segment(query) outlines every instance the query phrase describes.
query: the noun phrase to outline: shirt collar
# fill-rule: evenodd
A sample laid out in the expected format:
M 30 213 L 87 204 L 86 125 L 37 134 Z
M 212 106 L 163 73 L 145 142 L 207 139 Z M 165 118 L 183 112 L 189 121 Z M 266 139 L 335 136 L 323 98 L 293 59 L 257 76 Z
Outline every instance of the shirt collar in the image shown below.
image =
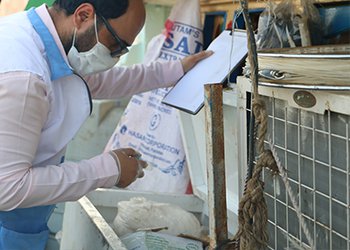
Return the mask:
M 73 74 L 73 72 L 69 65 L 67 61 L 67 57 L 64 51 L 63 46 L 59 38 L 51 17 L 50 17 L 45 4 L 36 9 L 32 8 L 27 12 L 28 17 L 34 28 L 39 35 L 44 45 L 47 56 L 48 61 L 51 72 L 51 80 L 55 80 L 63 77 L 68 76 Z

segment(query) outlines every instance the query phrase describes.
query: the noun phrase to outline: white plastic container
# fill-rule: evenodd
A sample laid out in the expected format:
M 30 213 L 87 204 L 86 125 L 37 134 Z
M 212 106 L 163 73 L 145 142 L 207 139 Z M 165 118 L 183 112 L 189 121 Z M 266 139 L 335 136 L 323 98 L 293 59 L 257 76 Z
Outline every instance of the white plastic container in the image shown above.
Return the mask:
M 181 127 L 188 163 L 194 195 L 174 195 L 155 193 L 144 193 L 115 189 L 99 189 L 91 193 L 77 202 L 67 203 L 64 216 L 63 233 L 60 250 L 78 250 L 83 249 L 87 250 L 106 249 L 126 249 L 119 238 L 110 226 L 117 213 L 117 205 L 119 201 L 128 200 L 132 197 L 137 197 L 142 196 L 150 200 L 178 205 L 188 211 L 196 214 L 204 226 L 208 224 L 207 184 L 206 169 L 206 139 L 204 112 L 204 108 L 195 116 L 180 111 Z M 225 155 L 227 190 L 228 214 L 228 225 L 230 234 L 234 234 L 237 229 L 237 215 L 240 193 L 245 174 L 242 175 L 239 170 L 238 164 L 240 156 L 238 153 L 238 136 L 244 136 L 238 133 L 241 125 L 236 117 L 239 113 L 237 110 L 237 93 L 235 89 L 224 92 L 224 117 Z
M 128 200 L 132 197 L 137 197 L 141 196 L 157 202 L 163 202 L 178 205 L 186 210 L 195 214 L 201 219 L 204 208 L 204 202 L 198 198 L 192 195 L 172 195 L 145 193 L 114 189 L 98 189 L 76 202 L 72 202 L 66 203 L 66 207 L 63 225 L 63 233 L 60 250 L 78 250 L 82 249 L 89 250 L 105 250 L 109 249 L 118 250 L 126 249 L 119 238 L 110 226 L 117 213 L 117 205 L 119 201 Z

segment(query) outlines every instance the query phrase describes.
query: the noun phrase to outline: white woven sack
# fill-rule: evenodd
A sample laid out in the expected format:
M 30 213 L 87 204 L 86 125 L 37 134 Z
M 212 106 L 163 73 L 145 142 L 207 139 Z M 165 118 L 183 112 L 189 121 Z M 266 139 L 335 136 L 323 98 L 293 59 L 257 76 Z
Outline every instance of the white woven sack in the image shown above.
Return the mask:
M 189 175 L 186 163 L 186 157 L 182 142 L 179 125 L 177 110 L 160 103 L 171 88 L 165 89 L 159 89 L 149 92 L 133 96 L 124 113 L 115 131 L 107 145 L 106 150 L 129 147 L 134 148 L 143 154 L 142 158 L 148 162 L 152 167 L 145 171 L 145 176 L 131 184 L 128 188 L 132 190 L 145 191 L 152 191 L 168 193 L 185 193 L 189 183 Z M 159 60 L 159 61 L 180 59 L 190 54 L 193 54 L 202 50 L 202 30 L 200 18 L 199 4 L 199 0 L 178 0 L 174 6 L 168 19 L 165 24 L 166 29 L 163 33 L 155 37 L 149 44 L 145 61 L 145 64 L 154 60 Z
M 113 222 L 112 226 L 119 237 L 141 230 L 157 228 L 168 228 L 159 232 L 175 236 L 182 234 L 188 235 L 199 238 L 201 235 L 201 225 L 195 215 L 187 211 L 176 205 L 165 203 L 160 203 L 148 200 L 143 197 L 135 197 L 127 201 L 122 201 L 118 203 L 118 212 Z

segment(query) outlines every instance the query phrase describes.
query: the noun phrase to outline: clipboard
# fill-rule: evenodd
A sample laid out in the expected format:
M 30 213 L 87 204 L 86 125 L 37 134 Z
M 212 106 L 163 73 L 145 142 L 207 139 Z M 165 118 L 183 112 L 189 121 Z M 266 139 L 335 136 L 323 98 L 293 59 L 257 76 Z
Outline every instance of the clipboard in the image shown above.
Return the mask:
M 240 63 L 244 60 L 248 52 L 247 45 L 247 36 L 245 30 L 235 30 L 232 37 L 231 30 L 225 30 L 209 45 L 208 50 L 214 51 L 213 55 L 201 61 L 193 68 L 185 74 L 163 99 L 162 103 L 178 109 L 182 110 L 191 114 L 197 114 L 204 104 L 204 85 L 211 83 L 223 83 L 228 74 L 235 70 Z M 231 45 L 232 47 L 232 55 L 230 58 L 231 52 Z

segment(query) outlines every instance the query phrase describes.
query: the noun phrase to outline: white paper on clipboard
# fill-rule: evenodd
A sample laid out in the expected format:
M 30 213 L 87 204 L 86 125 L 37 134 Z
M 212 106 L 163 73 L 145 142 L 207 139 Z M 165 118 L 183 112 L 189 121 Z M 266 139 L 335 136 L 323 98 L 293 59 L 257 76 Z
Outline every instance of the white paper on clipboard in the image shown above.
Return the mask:
M 244 59 L 247 54 L 247 38 L 246 31 L 234 31 L 233 37 L 230 30 L 225 30 L 210 44 L 207 50 L 211 50 L 215 53 L 208 58 L 198 63 L 195 67 L 185 74 L 167 95 L 163 98 L 162 103 L 166 104 L 179 109 L 183 110 L 192 114 L 196 114 L 201 108 L 204 102 L 204 85 L 211 83 L 219 83 L 223 82 L 228 73 L 234 70 L 240 62 Z M 230 57 L 231 53 L 231 45 L 233 48 L 232 57 Z

